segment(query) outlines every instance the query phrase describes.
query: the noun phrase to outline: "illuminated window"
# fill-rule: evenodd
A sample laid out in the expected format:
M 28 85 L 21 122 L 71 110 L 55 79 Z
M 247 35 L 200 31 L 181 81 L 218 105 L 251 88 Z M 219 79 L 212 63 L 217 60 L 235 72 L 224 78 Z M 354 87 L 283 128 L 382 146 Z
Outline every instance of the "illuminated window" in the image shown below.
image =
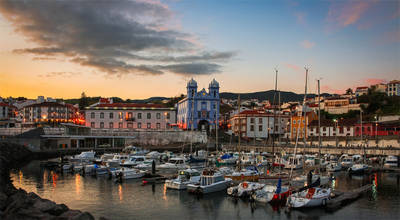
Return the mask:
M 120 119 L 122 119 L 122 112 L 119 112 L 118 117 Z
M 132 122 L 128 122 L 127 124 L 127 128 L 133 128 L 133 123 Z
M 119 122 L 118 126 L 120 127 L 118 128 L 123 128 L 123 123 L 121 122 Z
M 167 113 L 167 119 L 170 119 L 170 113 Z

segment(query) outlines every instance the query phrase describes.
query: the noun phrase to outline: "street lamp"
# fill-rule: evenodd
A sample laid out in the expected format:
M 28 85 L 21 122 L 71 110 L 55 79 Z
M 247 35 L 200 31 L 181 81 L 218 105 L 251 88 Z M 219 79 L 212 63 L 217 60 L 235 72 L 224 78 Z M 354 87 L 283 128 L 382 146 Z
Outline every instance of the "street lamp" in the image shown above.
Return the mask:
M 376 124 L 374 125 L 376 126 L 375 129 L 375 135 L 377 139 L 377 132 L 378 122 L 377 118 L 378 119 L 377 115 L 374 116 Z
M 337 133 L 338 135 L 337 127 L 338 123 L 337 119 L 333 119 L 333 121 L 335 125 L 335 138 L 336 148 L 338 144 L 337 141 Z

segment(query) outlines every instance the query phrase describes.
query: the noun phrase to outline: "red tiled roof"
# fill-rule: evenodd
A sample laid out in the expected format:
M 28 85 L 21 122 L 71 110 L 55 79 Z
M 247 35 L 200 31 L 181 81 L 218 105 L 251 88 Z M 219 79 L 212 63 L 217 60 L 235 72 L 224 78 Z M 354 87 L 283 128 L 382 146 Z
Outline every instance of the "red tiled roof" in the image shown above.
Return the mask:
M 165 106 L 158 104 L 149 104 L 131 103 L 115 103 L 111 104 L 100 104 L 94 107 L 133 107 L 142 108 L 140 107 L 149 108 L 162 108 Z

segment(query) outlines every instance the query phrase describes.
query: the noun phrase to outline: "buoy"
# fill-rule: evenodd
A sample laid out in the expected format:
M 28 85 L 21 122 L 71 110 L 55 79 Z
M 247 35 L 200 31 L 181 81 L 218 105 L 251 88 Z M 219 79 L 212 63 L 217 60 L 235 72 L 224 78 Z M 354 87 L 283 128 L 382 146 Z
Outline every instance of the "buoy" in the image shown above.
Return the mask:
M 144 180 L 142 181 L 142 185 L 144 185 L 148 183 L 148 181 Z

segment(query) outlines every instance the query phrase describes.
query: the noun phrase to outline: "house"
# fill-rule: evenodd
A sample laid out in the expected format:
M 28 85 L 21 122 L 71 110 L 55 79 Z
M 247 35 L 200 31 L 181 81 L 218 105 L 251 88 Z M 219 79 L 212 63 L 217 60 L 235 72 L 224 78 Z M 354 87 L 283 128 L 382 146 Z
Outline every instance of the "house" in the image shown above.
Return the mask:
M 26 106 L 22 108 L 19 112 L 21 115 L 23 124 L 27 125 L 28 124 L 34 125 L 44 123 L 72 123 L 76 122 L 76 120 L 79 114 L 79 109 L 76 107 L 70 104 L 51 102 L 44 101 L 44 102 L 37 103 Z
M 298 112 L 298 113 L 291 116 L 291 120 L 290 125 L 291 123 L 290 129 L 290 133 L 291 133 L 290 137 L 291 139 L 295 139 L 298 133 L 299 137 L 299 138 L 307 137 L 308 135 L 307 128 L 309 124 L 310 123 L 318 118 L 317 114 L 313 111 L 308 111 L 310 112 L 306 112 L 305 117 L 303 112 L 303 114 L 299 114 L 302 112 Z
M 113 103 L 112 99 L 107 99 L 101 98 L 97 104 L 85 108 L 85 121 L 87 127 L 98 129 L 119 129 L 152 130 L 168 129 L 169 128 L 176 123 L 176 109 L 164 107 L 163 105 L 153 104 L 122 103 Z
M 330 98 L 325 99 L 324 104 L 324 111 L 325 111 L 331 114 L 342 114 L 347 113 L 352 110 L 360 110 L 360 104 L 354 103 L 352 103 L 350 98 L 334 97 Z
M 323 137 L 345 136 L 354 136 L 354 126 L 356 122 L 357 119 L 337 119 L 335 120 L 321 119 L 320 124 L 320 130 L 318 133 L 318 120 L 314 120 L 308 125 L 308 129 L 309 137 L 312 136 L 319 136 L 319 132 L 322 138 Z
M 390 96 L 400 96 L 400 80 L 394 80 L 390 81 L 387 85 L 387 95 Z
M 361 87 L 357 87 L 355 93 L 356 97 L 363 96 L 361 95 L 366 95 L 368 94 L 368 90 L 369 88 L 365 86 Z

